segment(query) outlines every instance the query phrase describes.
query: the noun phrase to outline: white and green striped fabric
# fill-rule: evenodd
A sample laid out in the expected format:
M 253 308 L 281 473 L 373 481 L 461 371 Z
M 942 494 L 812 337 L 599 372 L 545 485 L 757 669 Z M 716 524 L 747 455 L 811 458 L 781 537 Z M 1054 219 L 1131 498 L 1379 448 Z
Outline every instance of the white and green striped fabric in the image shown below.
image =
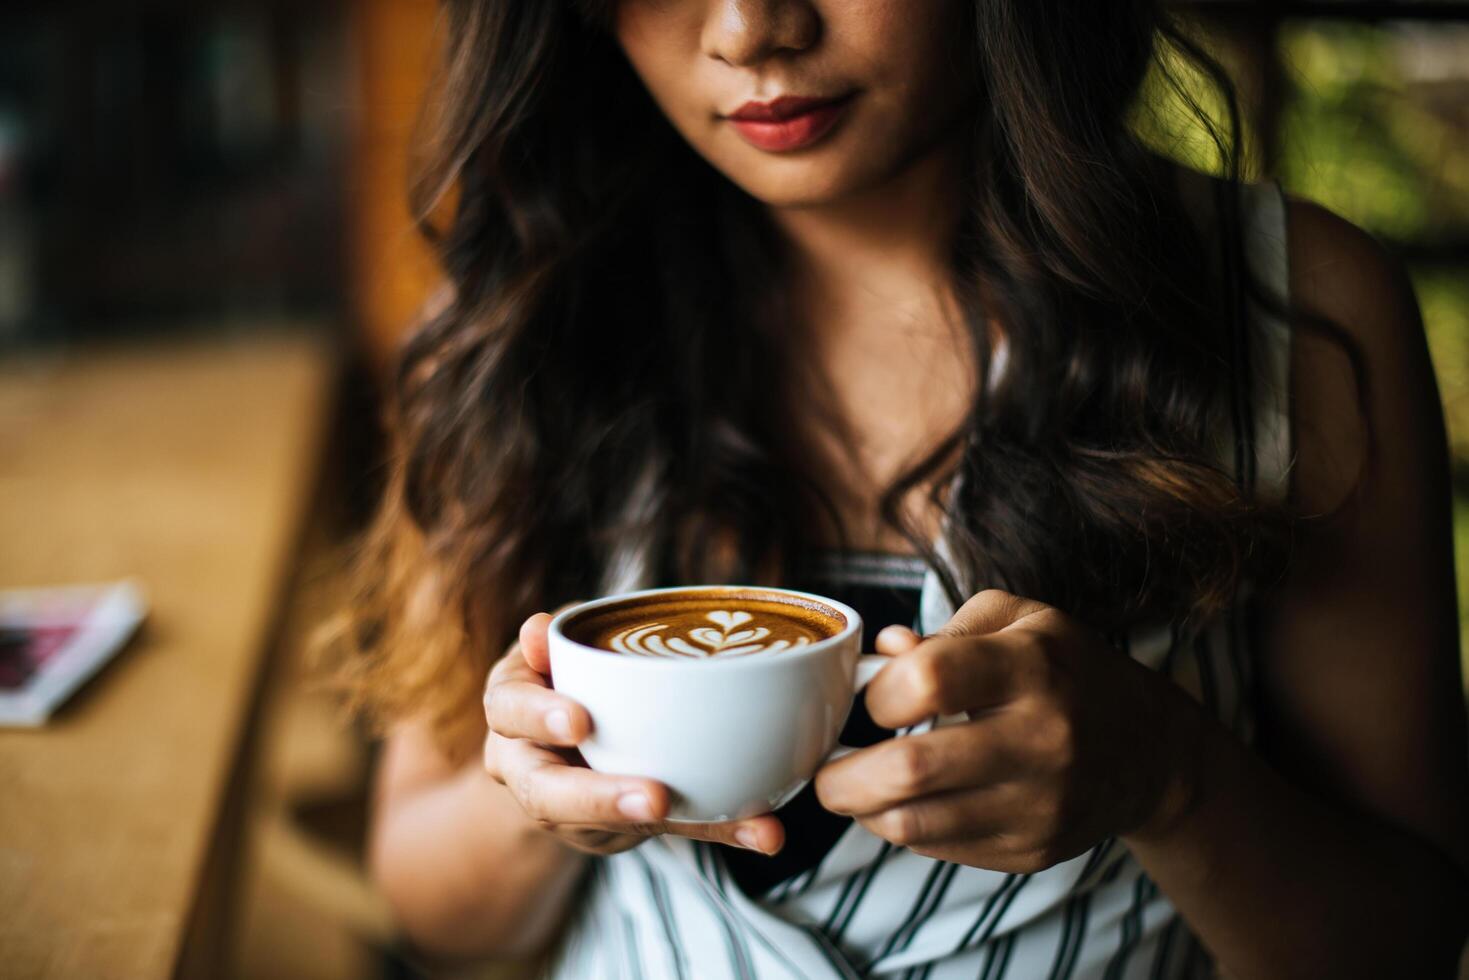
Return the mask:
M 1007 874 L 936 861 L 889 844 L 853 824 L 815 868 L 778 885 L 754 901 L 729 877 L 718 847 L 667 836 L 595 863 L 547 973 L 557 980 L 720 980 L 888 977 L 915 980 L 1048 978 L 1052 980 L 1195 977 L 1211 975 L 1208 959 L 1172 906 L 1122 844 L 1110 839 L 1077 858 L 1032 875 Z M 1219 450 L 1239 479 L 1250 481 L 1265 499 L 1285 494 L 1290 453 L 1288 414 L 1289 327 L 1251 302 L 1238 350 L 1252 368 L 1231 398 L 1232 431 L 1221 435 Z M 1252 734 L 1248 609 L 1250 596 L 1246 588 L 1231 613 L 1187 636 L 1168 624 L 1137 629 L 1127 638 L 1133 658 L 1172 677 L 1247 740 Z M 1241 211 L 1248 259 L 1263 284 L 1282 297 L 1287 288 L 1284 196 L 1277 182 L 1244 186 Z M 647 586 L 645 555 L 631 545 L 608 566 L 606 592 Z M 953 613 L 931 569 L 923 573 L 918 627 L 924 634 L 940 627 Z M 898 737 L 928 729 L 931 723 L 900 732 Z

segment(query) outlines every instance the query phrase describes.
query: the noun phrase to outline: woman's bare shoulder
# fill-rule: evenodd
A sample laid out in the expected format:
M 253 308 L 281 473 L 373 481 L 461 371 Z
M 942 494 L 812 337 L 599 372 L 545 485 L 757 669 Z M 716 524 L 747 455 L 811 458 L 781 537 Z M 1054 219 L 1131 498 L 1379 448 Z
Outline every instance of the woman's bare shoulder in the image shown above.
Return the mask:
M 1368 430 L 1363 413 L 1377 442 L 1389 437 L 1427 439 L 1424 452 L 1434 452 L 1442 433 L 1441 410 L 1420 314 L 1406 267 L 1384 244 L 1364 229 L 1316 202 L 1286 194 L 1286 209 L 1290 298 L 1293 306 L 1309 317 L 1325 319 L 1338 333 L 1296 327 L 1293 344 L 1292 391 L 1296 454 L 1294 494 L 1306 513 L 1332 513 L 1382 459 L 1367 454 Z
M 1458 625 L 1455 605 L 1448 461 L 1443 416 L 1418 306 L 1404 264 L 1371 234 L 1321 205 L 1287 196 L 1291 300 L 1301 311 L 1330 321 L 1338 338 L 1298 325 L 1294 331 L 1291 396 L 1296 459 L 1292 491 L 1304 510 L 1326 516 L 1301 522 L 1287 578 L 1268 591 L 1261 612 L 1262 717 L 1274 763 L 1329 797 L 1339 798 L 1428 839 L 1463 862 L 1469 861 L 1461 831 L 1469 806 L 1463 756 L 1464 706 L 1457 678 Z M 1358 351 L 1357 373 L 1341 350 L 1343 342 Z

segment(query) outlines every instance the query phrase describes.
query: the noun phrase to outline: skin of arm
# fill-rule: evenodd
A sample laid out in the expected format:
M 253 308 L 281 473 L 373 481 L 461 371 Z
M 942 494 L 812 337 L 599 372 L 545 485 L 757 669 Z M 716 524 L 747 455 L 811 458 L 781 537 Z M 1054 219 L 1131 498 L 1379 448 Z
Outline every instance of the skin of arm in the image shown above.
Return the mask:
M 378 769 L 369 851 L 370 872 L 394 910 L 407 938 L 420 948 L 447 957 L 525 957 L 544 947 L 555 933 L 590 857 L 564 844 L 527 816 L 507 788 L 492 779 L 477 759 L 457 769 L 445 759 L 426 731 L 410 724 L 399 729 L 388 740 Z
M 1364 353 L 1374 445 L 1365 465 L 1355 386 L 1346 360 L 1332 344 L 1297 329 L 1292 369 L 1296 464 L 1292 493 L 1307 512 L 1331 515 L 1302 529 L 1288 578 L 1264 595 L 1257 639 L 1262 686 L 1260 759 L 1217 726 L 1205 728 L 1195 806 L 1162 831 L 1125 840 L 1229 973 L 1240 976 L 1452 976 L 1469 924 L 1469 786 L 1454 587 L 1449 476 L 1442 414 L 1419 314 L 1407 276 L 1365 232 L 1317 205 L 1291 200 L 1288 218 L 1293 298 L 1346 329 Z
M 770 814 L 721 823 L 667 823 L 670 797 L 667 787 L 653 780 L 591 771 L 573 750 L 592 730 L 586 709 L 550 688 L 547 613 L 536 613 L 522 623 L 519 640 L 490 668 L 484 699 L 486 730 L 482 758 L 462 767 L 451 765 L 422 726 L 404 725 L 390 738 L 379 772 L 370 838 L 371 867 L 408 937 L 423 950 L 446 957 L 524 956 L 545 947 L 567 914 L 579 878 L 592 856 L 612 854 L 638 846 L 654 835 L 671 834 L 774 853 L 785 841 L 780 821 Z
M 449 761 L 423 726 L 409 723 L 398 726 L 385 741 L 376 771 L 368 837 L 369 872 L 389 903 L 406 938 L 424 952 L 452 958 L 528 956 L 547 944 L 564 914 L 590 856 L 565 845 L 526 814 L 506 787 L 490 777 L 478 758 L 458 767 Z M 445 310 L 453 299 L 453 287 L 443 283 L 432 292 L 421 319 L 425 323 Z

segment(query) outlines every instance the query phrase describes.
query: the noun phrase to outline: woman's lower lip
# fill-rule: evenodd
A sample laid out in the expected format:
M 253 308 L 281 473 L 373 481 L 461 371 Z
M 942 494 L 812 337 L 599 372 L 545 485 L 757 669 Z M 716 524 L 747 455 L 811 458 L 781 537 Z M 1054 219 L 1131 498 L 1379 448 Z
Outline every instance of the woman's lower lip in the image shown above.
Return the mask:
M 823 104 L 798 115 L 779 121 L 729 120 L 744 140 L 759 149 L 772 152 L 790 151 L 812 145 L 829 132 L 845 110 L 851 98 L 845 98 L 839 101 Z

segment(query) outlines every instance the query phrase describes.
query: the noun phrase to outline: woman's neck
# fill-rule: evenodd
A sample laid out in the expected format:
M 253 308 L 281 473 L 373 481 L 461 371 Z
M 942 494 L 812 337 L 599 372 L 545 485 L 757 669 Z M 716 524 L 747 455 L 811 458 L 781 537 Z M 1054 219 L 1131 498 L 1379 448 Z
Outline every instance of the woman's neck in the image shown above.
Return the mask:
M 974 384 L 969 333 L 957 301 L 950 269 L 953 239 L 961 213 L 960 170 L 951 152 L 937 152 L 917 161 L 894 180 L 829 205 L 772 210 L 772 218 L 787 240 L 792 304 L 797 328 L 788 337 L 798 350 L 789 397 L 797 457 L 828 494 L 859 549 L 908 551 L 908 544 L 879 520 L 875 492 L 913 464 L 917 451 L 934 447 L 962 421 L 970 406 Z M 912 504 L 916 526 L 934 528 L 936 517 L 925 509 L 923 492 L 915 492 Z
M 802 307 L 824 311 L 810 326 L 820 333 L 857 329 L 873 315 L 890 323 L 895 312 L 908 324 L 939 326 L 950 317 L 952 243 L 961 213 L 960 169 L 954 142 L 941 144 L 890 180 L 828 204 L 771 209 L 771 218 L 790 247 L 792 284 Z

